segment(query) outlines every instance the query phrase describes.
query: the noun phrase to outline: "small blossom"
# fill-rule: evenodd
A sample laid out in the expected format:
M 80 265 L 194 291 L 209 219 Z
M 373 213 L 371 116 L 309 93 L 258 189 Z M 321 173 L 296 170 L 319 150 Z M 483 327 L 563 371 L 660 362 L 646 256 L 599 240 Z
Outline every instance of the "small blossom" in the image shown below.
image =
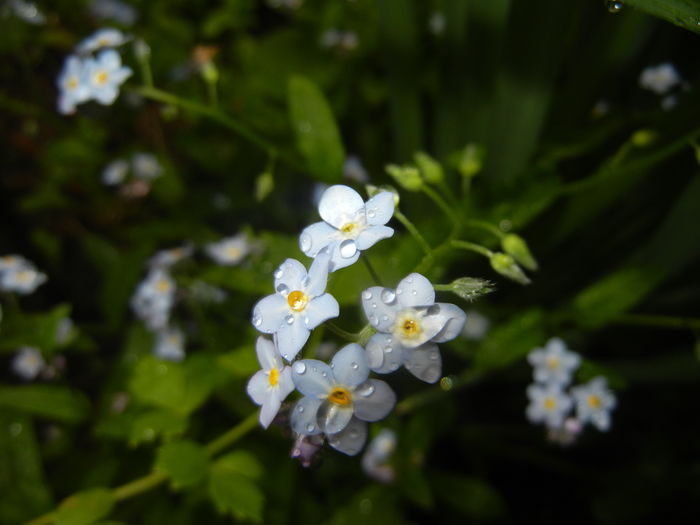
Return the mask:
M 71 114 L 75 112 L 77 105 L 85 102 L 90 99 L 91 93 L 87 78 L 87 69 L 88 61 L 80 58 L 74 55 L 70 55 L 65 59 L 63 67 L 57 79 L 57 87 L 59 88 L 58 107 L 58 111 L 62 114 Z
M 167 327 L 158 331 L 156 335 L 156 343 L 153 352 L 155 356 L 162 359 L 177 362 L 181 361 L 185 358 L 184 336 L 181 330 L 175 327 Z
M 335 298 L 328 293 L 324 293 L 327 281 L 329 260 L 328 252 L 324 251 L 317 255 L 307 274 L 306 268 L 296 259 L 287 259 L 274 273 L 274 286 L 276 293 L 263 298 L 254 306 L 252 320 L 253 326 L 263 333 L 274 334 L 279 349 L 283 357 L 289 361 L 293 360 L 309 338 L 310 331 L 326 320 L 339 316 L 339 305 Z
M 343 176 L 347 179 L 361 184 L 365 184 L 370 180 L 366 170 L 362 164 L 361 160 L 356 155 L 349 155 L 346 159 L 343 166 Z
M 574 443 L 583 429 L 582 423 L 577 419 L 569 416 L 564 422 L 561 427 L 549 427 L 547 431 L 547 436 L 549 441 L 563 446 L 568 446 Z
M 87 59 L 85 75 L 87 85 L 90 91 L 90 97 L 103 105 L 111 105 L 116 99 L 119 93 L 119 86 L 128 78 L 133 74 L 131 68 L 122 65 L 120 56 L 114 49 L 105 49 L 100 52 L 95 59 Z
M 0 258 L 0 291 L 4 291 L 13 292 L 26 295 L 32 293 L 47 280 L 47 276 L 43 273 L 38 271 L 32 263 L 20 256 L 15 256 L 11 255 Z
M 112 48 L 120 46 L 127 42 L 130 38 L 126 37 L 122 32 L 114 28 L 104 28 L 99 30 L 92 35 L 82 40 L 76 47 L 76 52 L 83 54 L 88 54 L 103 48 Z
M 585 384 L 574 387 L 571 391 L 576 404 L 577 414 L 577 418 L 582 424 L 588 422 L 592 423 L 597 428 L 602 431 L 606 431 L 610 428 L 611 420 L 610 413 L 616 406 L 616 396 L 607 388 L 607 381 L 603 376 L 598 376 Z
M 566 386 L 570 383 L 573 372 L 577 369 L 580 364 L 580 357 L 577 353 L 567 350 L 565 343 L 560 338 L 551 338 L 547 343 L 545 348 L 537 348 L 530 352 L 527 359 L 534 368 L 533 374 L 536 382 L 543 383 L 553 383 L 561 385 L 562 387 Z
M 478 341 L 482 340 L 488 331 L 490 326 L 490 322 L 488 318 L 475 310 L 472 309 L 467 312 L 466 320 L 462 331 L 462 335 L 469 340 Z
M 658 95 L 664 95 L 672 88 L 681 82 L 681 78 L 674 66 L 670 62 L 665 62 L 654 66 L 650 66 L 643 70 L 639 78 L 639 85 L 643 88 L 652 91 Z
M 537 384 L 530 385 L 527 390 L 527 395 L 530 401 L 525 414 L 532 423 L 540 423 L 544 422 L 549 428 L 559 428 L 563 423 L 566 415 L 572 407 L 572 401 L 570 397 L 564 393 L 560 385 L 554 383 L 550 383 L 545 385 Z
M 146 325 L 149 329 L 154 331 L 162 329 L 167 325 L 169 314 L 174 302 L 176 288 L 174 280 L 167 272 L 159 268 L 154 268 L 138 286 L 134 295 L 131 300 L 131 306 L 135 313 Z
M 162 173 L 163 169 L 155 155 L 148 153 L 135 153 L 132 157 L 132 167 L 135 177 L 149 181 L 159 177 Z
M 73 322 L 69 317 L 65 317 L 58 322 L 56 329 L 55 338 L 55 342 L 59 345 L 64 345 L 71 340 L 75 333 L 75 326 Z
M 366 438 L 366 423 L 380 420 L 387 416 L 395 405 L 396 397 L 392 389 L 382 380 L 368 379 L 369 371 L 365 353 L 361 346 L 353 343 L 346 346 L 336 353 L 331 362 L 330 366 L 321 361 L 310 359 L 299 360 L 292 366 L 292 378 L 297 389 L 305 396 L 294 407 L 291 420 L 292 428 L 296 433 L 312 435 L 322 433 L 326 434 L 329 444 L 334 448 L 349 455 L 355 455 L 362 447 Z
M 244 233 L 240 233 L 235 236 L 224 238 L 216 242 L 208 243 L 205 247 L 205 251 L 213 260 L 219 264 L 227 266 L 232 266 L 238 264 L 250 251 L 251 247 L 246 235 Z
M 109 163 L 102 172 L 101 180 L 102 179 L 103 184 L 112 186 L 120 184 L 125 180 L 129 170 L 129 166 L 128 162 L 122 159 L 118 159 Z
M 261 406 L 259 421 L 265 429 L 269 426 L 278 412 L 282 402 L 294 389 L 291 368 L 285 365 L 275 344 L 267 338 L 259 336 L 256 343 L 256 353 L 262 369 L 255 373 L 249 381 L 247 387 L 247 393 L 256 404 Z
M 37 7 L 33 2 L 27 2 L 23 0 L 9 0 L 6 5 L 16 17 L 30 24 L 37 25 L 43 25 L 46 21 L 46 17 Z
M 129 5 L 119 0 L 93 0 L 90 6 L 90 12 L 95 18 L 102 19 L 110 19 L 126 26 L 132 26 L 137 18 L 137 11 Z
M 388 463 L 396 447 L 397 438 L 395 432 L 389 429 L 383 429 L 370 443 L 362 459 L 362 465 L 363 469 L 367 475 L 382 483 L 389 483 L 393 481 L 395 477 L 395 472 L 393 467 Z
M 333 185 L 324 192 L 319 203 L 319 213 L 323 221 L 311 225 L 304 229 L 300 237 L 300 248 L 307 256 L 314 257 L 325 248 L 329 249 L 331 256 L 330 272 L 349 266 L 358 260 L 361 251 L 369 248 L 378 241 L 392 236 L 395 230 L 384 225 L 392 218 L 394 210 L 394 199 L 390 192 L 383 191 L 371 198 L 365 203 L 360 195 L 350 187 L 342 185 Z
M 22 347 L 13 359 L 11 365 L 13 372 L 23 379 L 26 380 L 34 380 L 45 367 L 45 361 L 41 353 L 37 348 L 31 347 Z
M 367 343 L 367 350 L 369 365 L 372 370 L 381 374 L 393 372 L 403 365 L 414 375 L 425 382 L 435 383 L 441 375 L 441 356 L 436 344 L 454 339 L 461 333 L 466 317 L 464 311 L 455 305 L 446 303 L 435 303 L 435 292 L 429 280 L 420 274 L 412 273 L 401 281 L 395 290 L 379 287 L 372 287 L 362 292 L 362 305 L 369 322 L 377 331 Z
M 181 261 L 191 256 L 193 252 L 193 246 L 190 244 L 184 244 L 184 245 L 176 248 L 158 251 L 148 262 L 149 266 L 152 268 L 160 268 L 166 270 Z

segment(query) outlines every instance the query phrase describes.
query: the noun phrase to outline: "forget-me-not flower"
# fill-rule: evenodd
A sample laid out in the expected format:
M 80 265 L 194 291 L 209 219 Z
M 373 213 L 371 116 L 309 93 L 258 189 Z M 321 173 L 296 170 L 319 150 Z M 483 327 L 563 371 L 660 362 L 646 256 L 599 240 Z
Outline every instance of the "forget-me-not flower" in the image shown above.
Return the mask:
M 610 428 L 611 420 L 610 413 L 616 406 L 616 396 L 607 388 L 607 381 L 602 375 L 594 378 L 586 384 L 577 386 L 571 389 L 572 396 L 574 399 L 576 406 L 578 420 L 582 423 L 590 422 L 597 428 L 602 431 L 606 431 Z
M 154 355 L 162 359 L 177 362 L 181 361 L 185 358 L 184 337 L 182 332 L 179 328 L 169 326 L 158 331 L 156 335 L 156 342 L 153 351 Z
M 131 301 L 131 306 L 137 316 L 145 323 L 149 330 L 156 331 L 164 328 L 167 324 L 171 308 L 174 303 L 176 288 L 175 283 L 169 273 L 157 267 L 152 269 L 144 280 L 140 282 Z
M 43 273 L 37 270 L 31 262 L 20 256 L 8 255 L 10 256 L 0 257 L 0 290 L 22 294 L 28 294 L 32 293 L 47 280 L 47 276 Z
M 71 114 L 75 112 L 77 105 L 85 102 L 91 98 L 91 92 L 87 78 L 87 69 L 88 59 L 83 59 L 74 55 L 70 55 L 65 59 L 63 67 L 57 79 L 57 87 L 59 88 L 58 107 L 58 111 L 63 114 Z
M 554 383 L 547 384 L 532 384 L 528 387 L 526 392 L 530 402 L 526 410 L 526 414 L 529 420 L 534 423 L 540 423 L 544 422 L 549 428 L 557 428 L 561 427 L 567 414 L 572 407 L 573 403 L 570 397 L 562 390 L 561 385 Z
M 85 75 L 91 98 L 104 105 L 111 105 L 115 100 L 119 93 L 119 88 L 124 81 L 132 75 L 132 69 L 126 66 L 122 66 L 120 55 L 113 49 L 105 49 L 100 52 L 95 59 L 91 58 L 87 59 Z
M 101 28 L 92 35 L 82 40 L 76 47 L 76 52 L 83 54 L 88 54 L 103 48 L 112 48 L 120 46 L 127 42 L 130 38 L 126 36 L 120 31 L 114 28 Z
M 570 383 L 573 372 L 577 369 L 580 364 L 580 356 L 576 353 L 568 350 L 564 342 L 558 338 L 552 338 L 546 343 L 545 348 L 536 348 L 528 354 L 528 361 L 534 368 L 533 373 L 535 381 L 542 383 L 547 383 L 552 382 L 566 387 Z
M 256 351 L 258 360 L 262 368 L 252 376 L 247 385 L 247 392 L 256 404 L 261 406 L 259 420 L 261 425 L 265 428 L 269 426 L 278 412 L 283 401 L 294 389 L 291 368 L 285 365 L 274 342 L 260 335 L 256 342 Z
M 250 251 L 250 243 L 244 233 L 240 233 L 234 236 L 227 237 L 215 242 L 209 243 L 205 246 L 205 251 L 216 263 L 227 266 L 237 265 Z
M 671 62 L 665 62 L 654 66 L 650 66 L 644 69 L 640 75 L 639 80 L 639 85 L 643 88 L 651 91 L 658 95 L 664 95 L 672 88 L 678 84 L 680 84 L 682 80 L 679 74 Z
M 22 347 L 15 356 L 12 361 L 11 367 L 14 373 L 15 373 L 24 380 L 34 380 L 40 372 L 44 369 L 46 363 L 41 353 L 37 348 L 31 347 Z

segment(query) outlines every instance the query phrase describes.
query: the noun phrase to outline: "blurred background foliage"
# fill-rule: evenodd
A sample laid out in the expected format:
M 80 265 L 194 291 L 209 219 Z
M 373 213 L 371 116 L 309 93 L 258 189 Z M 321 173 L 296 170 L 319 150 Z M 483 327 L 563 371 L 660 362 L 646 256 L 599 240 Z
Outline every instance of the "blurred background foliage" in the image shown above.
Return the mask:
M 631 523 L 698 519 L 700 426 L 691 409 L 699 395 L 697 307 L 700 209 L 698 67 L 697 7 L 683 0 L 622 2 L 530 0 L 365 0 L 325 2 L 133 0 L 138 19 L 130 26 L 96 20 L 85 1 L 38 2 L 45 24 L 25 23 L 4 2 L 0 19 L 0 133 L 3 155 L 0 183 L 0 254 L 21 253 L 50 276 L 36 294 L 18 299 L 3 296 L 0 340 L 0 523 L 22 523 L 61 505 L 44 523 L 226 523 L 232 520 L 277 523 L 562 522 Z M 471 306 L 490 319 L 490 330 L 482 341 L 458 339 L 445 346 L 442 387 L 420 384 L 403 371 L 389 378 L 403 403 L 387 421 L 373 425 L 397 430 L 396 481 L 385 486 L 365 477 L 359 461 L 325 449 L 318 465 L 306 470 L 288 456 L 293 441 L 285 428 L 255 429 L 254 406 L 244 393 L 247 380 L 256 369 L 250 311 L 257 298 L 271 292 L 271 271 L 288 256 L 306 261 L 296 246 L 299 231 L 318 217 L 311 195 L 316 182 L 341 182 L 342 160 L 350 153 L 360 157 L 374 185 L 392 183 L 383 166 L 410 162 L 420 149 L 443 163 L 454 206 L 465 226 L 461 237 L 496 248 L 497 238 L 467 221 L 483 220 L 524 237 L 541 265 L 526 287 L 495 274 L 484 257 L 461 250 L 441 249 L 427 275 L 442 284 L 467 274 L 496 281 L 496 291 Z M 149 43 L 154 83 L 160 89 L 211 108 L 197 60 L 211 56 L 218 74 L 218 112 L 231 120 L 150 99 L 128 44 L 121 54 L 135 71 L 114 106 L 84 105 L 70 118 L 57 114 L 55 76 L 76 43 L 103 25 L 119 27 Z M 552 336 L 560 336 L 586 360 L 578 379 L 607 375 L 620 400 L 609 434 L 589 431 L 568 449 L 547 442 L 543 428 L 527 423 L 525 388 L 532 374 L 524 356 Z M 177 364 L 152 357 L 153 337 L 130 312 L 128 302 L 155 251 L 189 242 L 197 246 L 240 231 L 256 239 L 256 250 L 238 267 L 219 267 L 198 254 L 177 265 L 178 299 L 175 316 L 187 334 L 187 359 Z M 154 151 L 165 170 L 145 195 L 132 195 L 101 184 L 100 172 L 112 160 L 138 151 Z M 393 286 L 422 259 L 420 248 L 394 220 L 398 235 L 373 249 L 370 255 L 384 281 Z M 401 208 L 434 247 L 449 235 L 451 222 L 422 194 L 401 191 Z M 341 327 L 357 331 L 363 324 L 356 297 L 372 281 L 362 265 L 337 274 L 331 289 L 342 305 Z M 663 109 L 660 97 L 637 84 L 643 68 L 671 60 L 685 80 L 671 108 Z M 47 360 L 62 357 L 53 377 L 25 384 L 9 372 L 12 353 L 22 345 L 38 346 Z M 196 281 L 222 288 L 228 294 L 222 303 L 201 303 L 192 289 Z M 234 447 L 223 450 L 212 440 L 243 420 L 244 433 Z M 51 336 L 66 315 L 75 321 L 75 335 L 60 345 Z M 344 45 L 322 45 L 328 30 L 354 33 Z M 254 133 L 252 142 L 230 128 L 238 122 Z M 318 329 L 309 347 L 334 337 Z

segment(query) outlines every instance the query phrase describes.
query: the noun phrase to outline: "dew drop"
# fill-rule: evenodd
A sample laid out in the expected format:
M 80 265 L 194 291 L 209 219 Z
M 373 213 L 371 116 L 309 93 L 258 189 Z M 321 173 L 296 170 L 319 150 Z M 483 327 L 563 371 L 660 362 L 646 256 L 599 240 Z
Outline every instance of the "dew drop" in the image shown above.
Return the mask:
M 388 345 L 384 347 L 384 352 L 387 353 L 387 354 L 392 352 L 393 351 L 393 347 L 389 345 Z
M 357 431 L 353 430 L 352 429 L 349 433 L 349 436 L 351 439 L 355 439 L 359 436 L 358 435 Z
M 289 292 L 289 289 L 287 285 L 283 284 L 279 284 L 276 289 L 276 291 L 286 297 Z
M 439 358 L 439 354 L 437 350 L 434 350 L 429 353 L 429 359 L 432 361 L 437 361 Z
M 366 397 L 370 396 L 375 390 L 374 386 L 370 381 L 363 386 L 361 388 L 360 392 L 359 392 L 361 396 Z
M 290 361 L 289 355 L 285 353 L 286 354 L 283 354 L 284 359 L 288 361 Z
M 362 298 L 366 300 L 370 300 L 372 297 L 372 292 L 368 290 L 365 290 L 362 294 Z
M 372 308 L 377 308 L 377 304 L 375 303 L 373 303 L 371 304 Z
M 304 408 L 303 406 L 299 406 L 298 405 L 297 410 L 299 413 L 303 413 L 304 412 Z
M 252 322 L 255 327 L 259 327 L 262 323 L 262 316 L 257 312 L 255 312 L 252 319 Z
M 354 256 L 357 252 L 357 247 L 355 241 L 351 239 L 347 239 L 342 241 L 339 247 L 339 251 L 342 258 L 350 258 Z
M 300 248 L 305 254 L 309 252 L 311 250 L 312 242 L 311 236 L 307 233 L 303 233 L 300 238 Z
M 417 294 L 417 290 L 413 289 L 412 288 L 411 293 L 414 296 L 418 295 Z
M 302 373 L 303 375 L 306 371 L 306 365 L 302 362 L 296 362 L 294 366 L 294 372 L 301 375 Z M 304 407 L 299 407 L 302 408 Z
M 327 372 L 323 371 L 325 372 L 321 372 L 323 373 L 321 374 L 324 378 L 328 376 Z
M 400 288 L 397 288 L 396 291 L 396 295 L 401 295 L 403 292 L 404 291 Z
M 389 317 L 385 315 L 383 316 L 382 317 L 382 321 L 386 322 L 389 321 Z
M 292 325 L 295 321 L 295 317 L 291 314 L 287 314 L 289 315 L 285 316 L 285 321 L 288 325 Z
M 620 12 L 623 8 L 624 6 L 622 2 L 618 1 L 609 1 L 607 4 L 607 8 L 609 12 L 614 13 Z
M 378 320 L 376 316 L 372 315 L 368 317 L 370 322 L 373 326 L 377 326 L 379 321 Z
M 376 215 L 376 211 L 375 209 L 371 209 L 367 211 L 367 216 L 370 218 L 374 218 Z
M 313 432 L 315 427 L 314 425 L 310 423 L 306 427 L 307 432 Z
M 352 362 L 351 365 L 351 369 L 352 367 L 355 371 L 356 370 L 360 367 L 359 366 L 356 362 Z
M 384 303 L 388 304 L 392 304 L 395 300 L 396 298 L 396 293 L 390 289 L 386 288 L 382 291 L 381 295 L 381 299 Z
M 281 267 L 276 270 L 275 269 L 274 275 L 273 273 L 275 279 L 280 279 L 283 277 L 284 273 L 283 269 Z
M 316 366 L 313 366 L 312 369 L 313 372 L 317 372 L 318 370 Z
M 308 328 L 311 323 L 309 318 L 306 315 L 303 320 L 304 320 L 304 325 Z

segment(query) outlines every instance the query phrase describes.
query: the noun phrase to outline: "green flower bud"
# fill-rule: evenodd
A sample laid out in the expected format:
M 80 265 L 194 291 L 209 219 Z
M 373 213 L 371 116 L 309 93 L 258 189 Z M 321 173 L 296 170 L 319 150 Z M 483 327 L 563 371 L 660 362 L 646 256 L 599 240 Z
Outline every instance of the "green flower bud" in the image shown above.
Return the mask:
M 632 144 L 636 147 L 642 148 L 648 146 L 655 141 L 657 137 L 657 133 L 655 131 L 647 129 L 642 129 L 637 131 L 632 135 L 631 140 Z
M 213 61 L 209 60 L 209 61 L 204 62 L 201 68 L 201 73 L 204 80 L 209 84 L 217 84 L 219 77 L 219 73 L 217 68 Z
M 504 252 L 510 255 L 521 265 L 531 271 L 536 271 L 538 268 L 538 263 L 532 255 L 526 242 L 523 238 L 518 235 L 513 233 L 510 233 L 503 236 L 501 240 L 501 245 Z
M 497 252 L 490 256 L 490 262 L 493 269 L 500 274 L 508 278 L 521 284 L 526 285 L 531 282 L 511 255 L 501 252 Z
M 272 191 L 274 188 L 274 180 L 273 175 L 270 171 L 266 170 L 256 178 L 255 195 L 256 201 L 259 202 L 263 201 Z
M 431 184 L 436 184 L 441 183 L 444 179 L 444 173 L 441 164 L 429 155 L 423 152 L 418 152 L 414 154 L 414 160 L 418 167 L 425 181 Z
M 406 190 L 415 192 L 420 191 L 423 186 L 423 181 L 417 168 L 413 166 L 406 166 L 388 165 L 385 169 L 388 174 L 393 177 L 398 184 Z
M 365 187 L 367 193 L 370 198 L 382 192 L 387 191 L 392 193 L 394 198 L 394 206 L 398 207 L 400 201 L 400 197 L 398 191 L 393 186 L 389 185 L 383 185 L 379 187 L 374 185 L 368 184 Z
M 460 297 L 468 301 L 473 301 L 482 296 L 494 291 L 493 284 L 489 281 L 483 279 L 467 277 L 463 277 L 455 280 L 450 284 L 450 290 Z
M 476 144 L 469 144 L 463 149 L 457 167 L 462 176 L 469 178 L 474 176 L 482 170 L 483 166 L 483 162 L 485 155 L 485 151 L 484 147 Z

